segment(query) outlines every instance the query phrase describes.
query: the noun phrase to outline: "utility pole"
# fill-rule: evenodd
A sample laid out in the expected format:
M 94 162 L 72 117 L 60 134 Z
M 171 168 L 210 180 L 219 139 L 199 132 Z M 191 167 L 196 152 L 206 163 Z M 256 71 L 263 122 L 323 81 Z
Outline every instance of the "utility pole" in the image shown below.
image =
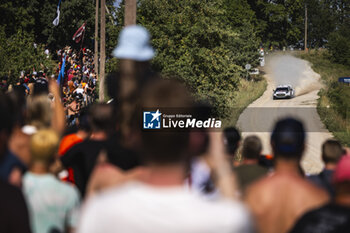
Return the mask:
M 98 37 L 99 39 L 98 32 L 98 26 L 99 20 L 98 15 L 99 9 L 99 1 L 101 0 L 94 0 L 96 1 L 95 18 L 95 33 L 94 50 L 95 48 L 94 55 L 94 69 L 98 80 L 99 75 L 99 71 L 98 66 L 99 68 L 98 50 Z
M 136 24 L 136 9 L 137 3 L 136 5 L 136 0 L 125 0 L 125 19 L 124 17 L 125 26 L 132 25 Z
M 119 84 L 121 88 L 118 94 L 118 101 L 120 104 L 120 123 L 121 141 L 124 146 L 133 146 L 129 143 L 133 140 L 130 140 L 130 134 L 131 136 L 133 131 L 132 127 L 131 122 L 134 122 L 132 117 L 137 105 L 134 99 L 131 99 L 132 94 L 138 92 L 138 86 L 136 78 L 135 69 L 136 61 L 129 59 L 120 59 L 120 72 L 121 74 Z M 125 0 L 124 26 L 136 25 L 136 11 L 137 7 L 136 0 Z
M 307 5 L 305 3 L 305 34 L 304 39 L 305 37 L 304 48 L 305 46 L 304 50 L 307 52 L 308 51 L 307 40 L 307 33 L 308 27 L 307 29 L 308 23 L 307 9 Z
M 106 58 L 105 51 L 105 0 L 101 0 L 101 12 L 100 39 L 100 75 L 99 79 L 100 83 L 99 90 L 99 98 L 102 103 L 104 101 L 105 91 L 105 56 Z
M 130 59 L 121 59 L 120 62 L 121 77 L 120 84 L 123 87 L 120 94 L 122 99 L 128 97 L 132 91 L 132 90 L 136 88 L 137 84 L 136 83 L 137 81 L 135 77 L 135 61 L 134 61 Z M 125 0 L 125 14 L 124 22 L 125 26 L 135 25 L 136 23 L 136 11 L 137 7 L 136 0 Z

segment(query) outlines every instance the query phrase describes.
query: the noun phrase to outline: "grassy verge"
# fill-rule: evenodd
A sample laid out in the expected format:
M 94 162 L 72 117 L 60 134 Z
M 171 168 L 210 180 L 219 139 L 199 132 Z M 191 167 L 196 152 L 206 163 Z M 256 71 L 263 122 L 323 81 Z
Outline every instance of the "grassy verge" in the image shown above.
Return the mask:
M 332 132 L 335 137 L 345 145 L 350 146 L 350 86 L 342 83 L 338 83 L 338 77 L 350 76 L 350 67 L 331 62 L 330 58 L 327 51 L 311 51 L 308 53 L 298 53 L 297 56 L 310 62 L 314 71 L 322 76 L 321 77 L 325 87 L 319 92 L 320 99 L 319 97 L 317 109 L 321 119 L 329 131 Z
M 226 126 L 235 126 L 237 122 L 240 115 L 247 106 L 251 103 L 257 99 L 263 94 L 266 89 L 267 84 L 266 80 L 260 77 L 259 78 L 252 81 L 248 81 L 244 79 L 241 79 L 240 83 L 239 90 L 234 93 L 234 97 L 230 102 L 229 104 L 231 113 L 230 114 L 227 118 L 223 120 L 223 125 Z

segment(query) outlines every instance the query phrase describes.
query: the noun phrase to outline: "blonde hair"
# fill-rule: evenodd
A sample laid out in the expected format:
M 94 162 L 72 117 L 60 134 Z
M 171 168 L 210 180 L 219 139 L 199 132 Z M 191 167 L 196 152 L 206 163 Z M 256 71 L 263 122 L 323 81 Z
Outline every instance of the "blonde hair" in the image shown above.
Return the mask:
M 40 130 L 31 137 L 30 148 L 33 162 L 34 161 L 41 161 L 47 163 L 48 163 L 53 160 L 53 159 L 57 152 L 59 144 L 60 139 L 58 135 L 55 131 L 48 129 L 43 129 L 45 130 Z
M 41 129 L 50 127 L 51 123 L 52 114 L 51 103 L 47 95 L 41 95 L 37 96 L 29 97 L 27 101 L 27 114 L 28 124 L 34 126 L 38 129 Z

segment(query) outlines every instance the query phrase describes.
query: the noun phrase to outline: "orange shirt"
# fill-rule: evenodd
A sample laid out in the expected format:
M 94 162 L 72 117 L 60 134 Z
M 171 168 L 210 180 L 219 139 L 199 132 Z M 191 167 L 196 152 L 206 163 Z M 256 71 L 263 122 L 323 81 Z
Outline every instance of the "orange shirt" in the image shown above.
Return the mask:
M 69 134 L 62 138 L 59 148 L 58 154 L 60 155 L 58 156 L 63 156 L 71 147 L 78 143 L 82 142 L 84 140 L 75 134 Z
M 68 150 L 76 144 L 81 142 L 84 140 L 75 134 L 69 134 L 62 138 L 62 140 L 61 140 L 58 152 L 59 156 L 63 156 Z M 74 183 L 74 173 L 72 168 L 68 168 L 68 177 L 63 179 L 64 181 L 68 181 Z

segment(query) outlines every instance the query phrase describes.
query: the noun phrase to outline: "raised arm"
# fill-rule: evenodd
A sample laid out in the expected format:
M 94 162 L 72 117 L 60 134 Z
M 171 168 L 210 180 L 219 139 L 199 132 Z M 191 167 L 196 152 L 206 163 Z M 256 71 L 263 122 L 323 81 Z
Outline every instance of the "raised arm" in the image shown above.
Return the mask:
M 53 109 L 53 116 L 51 121 L 51 125 L 54 130 L 61 135 L 63 134 L 66 125 L 65 114 L 64 108 L 61 102 L 61 99 L 60 92 L 58 84 L 54 80 L 50 80 L 49 87 L 49 92 L 53 94 L 54 98 Z
M 223 197 L 233 199 L 237 199 L 237 185 L 236 178 L 226 157 L 224 145 L 222 132 L 210 132 L 209 135 L 210 140 L 209 157 L 209 161 L 212 172 L 216 179 L 216 184 L 219 190 Z

